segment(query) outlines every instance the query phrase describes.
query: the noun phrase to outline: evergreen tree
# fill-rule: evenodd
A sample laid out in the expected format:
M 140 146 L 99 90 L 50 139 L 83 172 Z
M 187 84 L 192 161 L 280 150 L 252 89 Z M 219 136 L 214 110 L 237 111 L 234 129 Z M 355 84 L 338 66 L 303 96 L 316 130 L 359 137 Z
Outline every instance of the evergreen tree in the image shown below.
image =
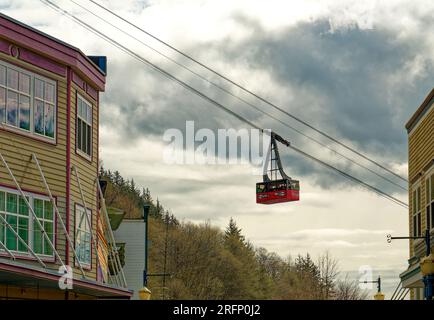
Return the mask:
M 241 233 L 242 229 L 238 228 L 238 227 L 234 219 L 231 216 L 228 226 L 225 231 L 225 238 L 228 239 L 234 239 L 244 244 L 245 240 L 245 238 Z

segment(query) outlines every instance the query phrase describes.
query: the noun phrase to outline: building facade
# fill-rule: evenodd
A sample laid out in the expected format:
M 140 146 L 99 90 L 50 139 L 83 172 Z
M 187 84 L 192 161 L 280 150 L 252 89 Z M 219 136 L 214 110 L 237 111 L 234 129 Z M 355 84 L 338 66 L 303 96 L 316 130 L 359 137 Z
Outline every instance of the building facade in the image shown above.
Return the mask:
M 129 288 L 134 291 L 133 300 L 139 300 L 139 290 L 143 288 L 144 284 L 145 256 L 145 229 L 146 227 L 144 219 L 123 219 L 118 228 L 113 232 L 117 243 L 124 246 L 125 264 L 123 268 Z
M 410 236 L 423 236 L 428 228 L 430 232 L 431 238 L 431 248 L 434 243 L 433 241 L 434 229 L 434 109 L 433 105 L 434 101 L 434 89 L 433 89 L 406 125 L 408 136 L 408 153 L 409 157 L 408 161 L 409 179 L 409 230 Z M 409 247 L 409 266 L 407 270 L 400 275 L 402 282 L 404 288 L 411 288 L 411 299 L 423 299 L 423 290 L 424 286 L 419 265 L 420 259 L 424 257 L 426 253 L 425 242 L 423 239 L 410 240 Z
M 0 13 L 0 249 L 0 298 L 70 298 L 129 298 L 133 293 L 121 285 L 111 283 L 103 262 L 107 259 L 96 250 L 97 231 L 101 213 L 98 194 L 98 149 L 99 97 L 105 86 L 105 57 L 89 57 L 76 48 L 8 17 Z M 73 275 L 73 288 L 65 291 L 59 287 L 59 282 L 68 265 Z

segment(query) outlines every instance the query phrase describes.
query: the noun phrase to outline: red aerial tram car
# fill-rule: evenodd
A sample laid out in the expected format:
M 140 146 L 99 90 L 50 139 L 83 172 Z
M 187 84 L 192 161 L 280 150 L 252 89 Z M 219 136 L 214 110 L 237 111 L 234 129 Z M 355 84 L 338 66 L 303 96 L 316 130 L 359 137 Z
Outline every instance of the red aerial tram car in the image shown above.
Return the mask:
M 276 139 L 287 145 L 290 145 L 287 141 L 272 133 L 271 136 L 271 143 L 264 168 L 263 181 L 256 184 L 256 203 L 261 204 L 273 204 L 277 203 L 297 201 L 300 199 L 299 194 L 300 190 L 299 181 L 292 179 L 286 175 L 282 167 L 280 158 L 277 146 Z M 272 163 L 269 171 L 268 169 L 268 162 Z M 281 178 L 276 177 L 280 173 Z M 270 171 L 270 177 L 268 174 Z

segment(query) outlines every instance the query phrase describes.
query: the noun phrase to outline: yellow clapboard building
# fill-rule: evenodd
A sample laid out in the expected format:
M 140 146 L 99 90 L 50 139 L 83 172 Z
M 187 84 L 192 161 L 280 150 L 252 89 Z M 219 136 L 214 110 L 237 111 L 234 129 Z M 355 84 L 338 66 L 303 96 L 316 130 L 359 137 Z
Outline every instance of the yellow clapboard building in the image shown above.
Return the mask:
M 129 298 L 132 294 L 124 281 L 122 271 L 115 267 L 116 274 L 109 274 L 107 265 L 110 253 L 114 254 L 111 263 L 116 260 L 114 246 L 110 251 L 110 228 L 106 218 L 98 180 L 98 136 L 100 93 L 104 91 L 106 76 L 106 57 L 87 56 L 79 49 L 23 24 L 0 13 L 0 299 L 72 299 Z
M 428 228 L 431 238 L 431 248 L 433 244 L 434 224 L 434 108 L 433 104 L 434 100 L 434 88 L 405 126 L 408 132 L 408 151 L 409 157 L 408 161 L 409 183 L 409 230 L 410 236 L 414 237 L 423 236 Z M 409 247 L 409 266 L 407 270 L 400 275 L 403 287 L 411 289 L 411 298 L 419 300 L 424 298 L 424 286 L 420 269 L 420 261 L 426 254 L 426 248 L 424 239 L 410 240 Z

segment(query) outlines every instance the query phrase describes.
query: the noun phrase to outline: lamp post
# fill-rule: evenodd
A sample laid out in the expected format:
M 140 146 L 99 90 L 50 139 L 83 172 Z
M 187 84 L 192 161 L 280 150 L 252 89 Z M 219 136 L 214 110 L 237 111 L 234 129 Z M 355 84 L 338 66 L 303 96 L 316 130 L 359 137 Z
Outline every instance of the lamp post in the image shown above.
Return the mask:
M 161 277 L 172 276 L 168 273 L 154 273 L 152 274 L 148 273 L 148 257 L 149 259 L 148 250 L 148 243 L 149 235 L 148 233 L 149 227 L 148 227 L 150 204 L 145 204 L 144 207 L 144 211 L 145 233 L 145 245 L 144 243 L 145 251 L 143 277 L 143 288 L 139 290 L 139 296 L 140 300 L 150 300 L 151 296 L 151 291 L 147 288 L 148 282 L 148 278 L 152 276 L 159 277 Z
M 389 243 L 393 240 L 398 239 L 425 239 L 426 253 L 425 257 L 420 260 L 420 266 L 421 272 L 423 276 L 424 290 L 424 296 L 426 300 L 433 300 L 434 290 L 433 288 L 434 284 L 434 255 L 431 253 L 430 234 L 429 230 L 427 229 L 424 236 L 402 237 L 392 237 L 391 235 L 387 235 L 387 240 Z
M 376 279 L 378 280 L 368 281 L 366 280 L 359 283 L 376 283 L 377 285 L 377 292 L 374 296 L 374 300 L 384 300 L 385 296 L 381 291 L 381 278 L 380 276 Z
M 150 300 L 151 296 L 151 291 L 147 288 L 148 270 L 148 219 L 150 206 L 149 204 L 145 204 L 143 210 L 144 215 L 145 231 L 145 237 L 144 241 L 145 241 L 144 245 L 145 251 L 143 277 L 143 288 L 139 290 L 139 296 L 140 300 Z

